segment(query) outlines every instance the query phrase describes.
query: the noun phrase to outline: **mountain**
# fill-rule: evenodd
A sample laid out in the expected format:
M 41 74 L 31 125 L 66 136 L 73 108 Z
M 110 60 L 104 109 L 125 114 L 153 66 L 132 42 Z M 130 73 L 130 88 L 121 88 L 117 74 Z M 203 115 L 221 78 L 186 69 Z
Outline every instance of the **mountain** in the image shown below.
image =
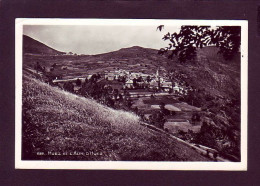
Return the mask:
M 49 55 L 53 55 L 66 54 L 63 52 L 61 52 L 50 47 L 36 40 L 31 38 L 31 37 L 24 35 L 23 36 L 23 53 L 26 54 L 40 54 Z

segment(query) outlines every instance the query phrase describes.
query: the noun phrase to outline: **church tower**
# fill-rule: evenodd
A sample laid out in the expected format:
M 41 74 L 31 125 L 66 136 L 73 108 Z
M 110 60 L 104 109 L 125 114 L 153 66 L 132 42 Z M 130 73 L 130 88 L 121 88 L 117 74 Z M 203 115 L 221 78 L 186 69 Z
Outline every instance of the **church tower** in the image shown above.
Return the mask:
M 159 73 L 159 68 L 160 68 L 159 66 L 156 72 L 156 81 L 158 81 L 158 87 L 160 90 L 161 85 Z

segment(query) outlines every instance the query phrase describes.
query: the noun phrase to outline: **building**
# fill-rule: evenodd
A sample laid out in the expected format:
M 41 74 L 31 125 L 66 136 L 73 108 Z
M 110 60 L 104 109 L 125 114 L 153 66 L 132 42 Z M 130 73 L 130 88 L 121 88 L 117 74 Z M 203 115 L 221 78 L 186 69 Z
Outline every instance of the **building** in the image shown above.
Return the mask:
M 115 72 L 111 72 L 105 73 L 104 78 L 110 81 L 115 80 L 116 78 L 116 81 L 119 77 L 120 76 L 120 72 L 118 71 L 113 71 Z
M 126 87 L 129 88 L 133 88 L 133 80 L 129 79 L 125 82 L 125 89 Z
M 161 88 L 165 91 L 169 91 L 172 87 L 172 82 L 166 81 L 161 83 Z
M 158 83 L 157 81 L 153 79 L 150 83 L 149 86 L 149 88 L 154 88 L 158 89 L 159 88 Z
M 176 92 L 180 93 L 183 89 L 178 83 L 175 83 L 175 86 L 173 87 L 173 91 Z

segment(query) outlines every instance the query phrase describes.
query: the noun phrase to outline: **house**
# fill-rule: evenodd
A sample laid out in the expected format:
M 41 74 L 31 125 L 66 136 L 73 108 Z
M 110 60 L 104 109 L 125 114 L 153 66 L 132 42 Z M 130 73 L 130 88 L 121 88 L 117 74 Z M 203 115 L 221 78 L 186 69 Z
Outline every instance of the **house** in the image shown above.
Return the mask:
M 125 82 L 125 87 L 130 88 L 134 87 L 133 86 L 133 80 L 129 79 Z
M 141 77 L 144 79 L 148 79 L 146 78 L 150 75 L 146 74 L 141 74 Z
M 158 82 L 157 81 L 153 79 L 150 83 L 149 86 L 149 88 L 158 88 L 156 89 L 160 88 L 158 86 Z
M 166 81 L 161 83 L 161 88 L 165 91 L 169 91 L 172 87 L 172 82 Z
M 120 74 L 120 72 L 118 71 L 113 71 L 115 72 L 111 72 L 107 73 L 104 75 L 105 79 L 109 80 L 110 81 L 114 80 L 119 78 Z
M 137 82 L 138 87 L 144 87 L 145 86 L 145 82 L 142 81 L 140 82 L 137 81 L 136 84 Z
M 111 80 L 109 81 L 114 80 L 114 73 L 110 72 L 105 74 L 105 79 L 109 80 Z
M 175 92 L 179 92 L 178 93 L 182 91 L 184 89 L 177 83 L 176 82 L 174 88 L 173 86 L 173 91 Z

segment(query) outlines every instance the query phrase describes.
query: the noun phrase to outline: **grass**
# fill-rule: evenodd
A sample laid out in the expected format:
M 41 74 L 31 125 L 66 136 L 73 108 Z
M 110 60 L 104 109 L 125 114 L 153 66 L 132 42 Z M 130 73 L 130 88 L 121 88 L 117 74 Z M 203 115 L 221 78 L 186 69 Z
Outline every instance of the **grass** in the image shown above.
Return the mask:
M 48 85 L 25 75 L 23 78 L 23 95 L 22 128 L 22 160 L 98 160 L 102 161 L 109 160 L 119 160 L 124 161 L 128 160 L 137 161 L 209 161 L 204 157 L 189 147 L 174 140 L 169 138 L 165 135 L 152 130 L 140 125 L 138 117 L 132 113 L 112 109 L 99 104 L 94 100 L 83 98 Z

